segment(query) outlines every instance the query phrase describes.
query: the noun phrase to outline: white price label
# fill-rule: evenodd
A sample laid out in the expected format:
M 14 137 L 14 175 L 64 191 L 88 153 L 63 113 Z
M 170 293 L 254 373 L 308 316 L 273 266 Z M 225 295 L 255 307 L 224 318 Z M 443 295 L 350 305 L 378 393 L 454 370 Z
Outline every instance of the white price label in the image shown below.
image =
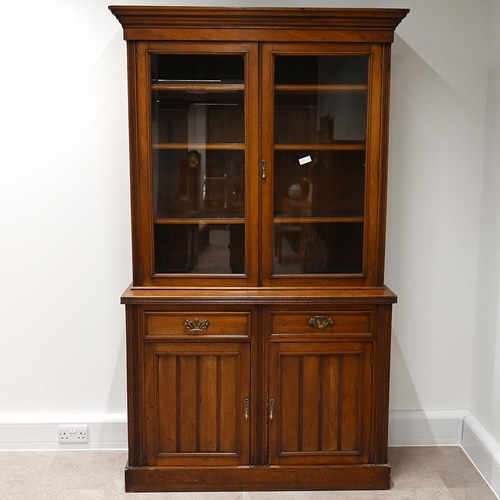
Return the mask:
M 312 162 L 312 159 L 310 155 L 303 157 L 298 160 L 300 165 L 304 165 L 308 163 Z

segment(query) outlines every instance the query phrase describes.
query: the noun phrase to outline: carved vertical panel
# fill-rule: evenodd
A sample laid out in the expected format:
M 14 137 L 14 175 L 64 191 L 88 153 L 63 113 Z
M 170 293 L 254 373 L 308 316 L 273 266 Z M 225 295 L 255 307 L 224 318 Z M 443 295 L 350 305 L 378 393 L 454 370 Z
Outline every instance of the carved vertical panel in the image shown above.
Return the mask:
M 364 462 L 368 460 L 369 436 L 363 421 L 369 417 L 371 382 L 371 343 L 341 344 L 306 344 L 284 343 L 271 345 L 270 396 L 276 400 L 275 408 L 276 418 L 269 425 L 270 445 L 270 463 L 309 461 L 320 463 L 326 459 L 330 464 L 336 457 L 356 462 Z
M 148 368 L 153 381 L 147 399 L 149 464 L 179 464 L 185 461 L 204 461 L 208 458 L 234 464 L 248 463 L 249 447 L 249 426 L 243 412 L 244 399 L 250 395 L 249 372 L 249 344 L 203 344 L 159 343 L 149 345 Z

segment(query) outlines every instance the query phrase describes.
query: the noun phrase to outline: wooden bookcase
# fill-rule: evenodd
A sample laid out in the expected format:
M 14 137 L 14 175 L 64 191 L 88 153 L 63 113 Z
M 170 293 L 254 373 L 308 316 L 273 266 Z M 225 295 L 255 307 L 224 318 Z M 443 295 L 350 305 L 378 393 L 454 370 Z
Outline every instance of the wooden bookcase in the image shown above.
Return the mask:
M 387 177 L 390 49 L 396 27 L 409 11 L 401 9 L 311 9 L 112 6 L 111 11 L 122 24 L 128 52 L 129 115 L 133 251 L 133 283 L 122 297 L 127 317 L 129 456 L 125 477 L 127 491 L 171 491 L 319 489 L 388 489 L 391 468 L 387 461 L 387 442 L 391 309 L 396 297 L 384 284 L 384 253 Z

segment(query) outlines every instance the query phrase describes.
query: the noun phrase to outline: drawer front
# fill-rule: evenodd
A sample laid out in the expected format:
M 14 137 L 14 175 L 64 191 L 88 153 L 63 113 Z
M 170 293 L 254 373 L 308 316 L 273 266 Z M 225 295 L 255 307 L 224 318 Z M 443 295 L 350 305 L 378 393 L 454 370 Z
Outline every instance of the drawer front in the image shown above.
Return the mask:
M 329 311 L 315 310 L 313 311 L 289 311 L 271 312 L 271 336 L 309 335 L 336 336 L 343 336 L 347 335 L 358 336 L 373 336 L 373 311 Z
M 250 313 L 246 312 L 224 312 L 186 311 L 184 312 L 163 312 L 145 313 L 145 327 L 146 337 L 201 337 L 205 338 L 210 337 L 249 337 L 250 325 Z

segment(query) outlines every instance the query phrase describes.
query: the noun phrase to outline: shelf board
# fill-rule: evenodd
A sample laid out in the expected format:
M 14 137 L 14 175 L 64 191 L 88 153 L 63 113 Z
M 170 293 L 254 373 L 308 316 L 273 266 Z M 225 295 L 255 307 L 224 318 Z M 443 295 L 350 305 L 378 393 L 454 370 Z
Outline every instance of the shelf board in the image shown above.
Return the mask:
M 164 224 L 166 225 L 173 224 L 171 225 L 186 224 L 194 225 L 199 224 L 215 224 L 219 225 L 236 224 L 244 224 L 246 220 L 242 217 L 214 217 L 206 216 L 202 217 L 198 216 L 194 217 L 190 216 L 184 217 L 154 217 L 154 224 Z
M 244 91 L 244 83 L 215 83 L 211 84 L 203 83 L 187 83 L 159 82 L 153 81 L 151 84 L 151 90 L 168 91 L 176 91 L 180 92 L 184 91 L 191 92 L 227 92 Z
M 364 223 L 364 217 L 362 216 L 294 216 L 278 216 L 274 218 L 274 224 L 302 224 L 325 223 Z
M 320 85 L 322 84 L 278 84 L 274 86 L 276 92 L 347 92 L 365 92 L 369 89 L 367 84 L 347 84 L 342 85 L 328 84 Z
M 153 149 L 176 150 L 194 150 L 192 149 L 201 150 L 244 150 L 245 148 L 244 143 L 215 143 L 211 144 L 199 143 L 153 143 Z
M 366 149 L 366 142 L 335 142 L 331 143 L 311 144 L 290 144 L 286 143 L 280 144 L 275 144 L 274 149 L 284 151 L 307 151 L 311 150 L 318 151 L 362 151 Z M 245 143 L 214 143 L 210 144 L 200 143 L 153 143 L 152 147 L 156 150 L 190 150 L 194 149 L 199 150 L 245 150 Z
M 365 150 L 366 146 L 365 142 L 354 142 L 338 142 L 315 144 L 291 144 L 285 143 L 279 144 L 275 144 L 274 148 L 275 150 L 290 151 L 307 151 L 311 150 L 320 151 L 333 151 L 337 150 L 350 151 L 358 151 Z

